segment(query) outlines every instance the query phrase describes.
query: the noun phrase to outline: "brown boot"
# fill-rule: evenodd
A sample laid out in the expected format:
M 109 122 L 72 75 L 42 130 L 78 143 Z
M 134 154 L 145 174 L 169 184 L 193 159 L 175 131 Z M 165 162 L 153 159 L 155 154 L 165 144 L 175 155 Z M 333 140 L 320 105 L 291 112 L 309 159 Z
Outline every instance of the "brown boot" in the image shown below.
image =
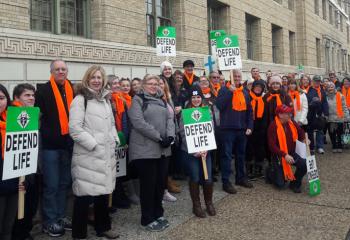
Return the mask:
M 171 193 L 180 193 L 181 191 L 180 187 L 179 187 L 171 177 L 168 177 L 167 186 L 168 191 Z
M 210 216 L 214 216 L 216 215 L 216 211 L 213 204 L 212 200 L 213 194 L 213 183 L 204 183 L 203 188 L 204 197 L 207 211 Z
M 199 184 L 194 182 L 189 182 L 189 186 L 190 194 L 192 200 L 193 206 L 193 212 L 195 215 L 196 216 L 200 218 L 205 218 L 206 216 L 206 215 L 203 209 L 202 210 L 199 194 Z

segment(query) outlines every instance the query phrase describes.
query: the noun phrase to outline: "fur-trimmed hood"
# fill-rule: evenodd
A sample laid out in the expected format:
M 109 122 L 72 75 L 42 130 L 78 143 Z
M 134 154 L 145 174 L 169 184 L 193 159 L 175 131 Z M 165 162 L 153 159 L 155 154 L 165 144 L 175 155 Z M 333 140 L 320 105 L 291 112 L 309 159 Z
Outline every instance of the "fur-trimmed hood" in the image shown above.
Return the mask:
M 104 98 L 107 99 L 111 99 L 111 92 L 109 89 L 105 88 L 99 93 L 96 93 L 94 90 L 84 87 L 82 83 L 78 83 L 74 85 L 74 91 L 76 95 L 81 95 L 85 98 L 89 100 L 94 99 L 100 100 Z

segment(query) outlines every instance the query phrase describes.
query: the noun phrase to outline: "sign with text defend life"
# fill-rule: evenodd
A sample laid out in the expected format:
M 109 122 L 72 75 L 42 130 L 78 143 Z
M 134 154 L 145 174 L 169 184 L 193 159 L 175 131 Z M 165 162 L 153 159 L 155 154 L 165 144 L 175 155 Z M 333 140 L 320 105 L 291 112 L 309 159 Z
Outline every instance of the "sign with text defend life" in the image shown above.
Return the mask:
M 126 164 L 127 147 L 126 140 L 124 135 L 123 132 L 118 132 L 118 136 L 120 141 L 119 145 L 117 146 L 115 150 L 116 164 L 116 172 L 117 172 L 116 176 L 119 177 L 126 176 L 127 172 L 127 162 Z
M 7 111 L 6 128 L 4 155 L 3 180 L 15 178 L 31 174 L 37 171 L 39 136 L 38 132 L 39 124 L 39 108 L 35 107 L 9 107 Z
M 219 69 L 222 70 L 242 69 L 242 65 L 240 48 L 239 45 L 238 37 L 237 35 L 234 35 L 230 36 L 223 36 L 217 39 L 217 52 L 216 50 L 219 65 Z
M 314 155 L 311 155 L 306 158 L 307 169 L 307 173 L 309 184 L 309 193 L 311 196 L 315 196 L 320 194 L 321 190 L 319 175 L 318 168 L 317 170 L 316 160 Z
M 156 35 L 156 50 L 157 56 L 176 56 L 176 31 L 175 27 L 163 26 L 159 26 Z
M 227 33 L 223 30 L 213 30 L 211 31 L 210 32 L 210 36 L 211 50 L 211 54 L 215 59 L 216 57 L 216 52 L 217 38 L 222 37 L 220 36 L 225 36 L 226 34 Z
M 212 118 L 208 107 L 204 107 L 200 108 L 191 108 L 182 110 L 182 115 L 184 123 L 184 128 L 188 150 L 188 153 L 194 153 L 216 149 L 216 145 L 214 131 L 214 127 L 212 122 Z

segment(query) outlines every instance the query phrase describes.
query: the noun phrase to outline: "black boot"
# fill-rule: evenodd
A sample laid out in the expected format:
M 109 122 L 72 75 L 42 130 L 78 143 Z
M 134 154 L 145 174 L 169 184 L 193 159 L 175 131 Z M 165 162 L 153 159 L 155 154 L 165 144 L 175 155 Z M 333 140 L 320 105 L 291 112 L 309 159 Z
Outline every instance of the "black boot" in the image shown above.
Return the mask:
M 216 211 L 213 204 L 212 200 L 213 194 L 213 183 L 204 183 L 203 188 L 204 197 L 207 211 L 210 216 L 214 216 L 216 215 Z
M 189 186 L 190 194 L 192 200 L 193 206 L 193 212 L 197 217 L 201 218 L 205 218 L 206 216 L 206 215 L 203 209 L 202 210 L 199 194 L 199 184 L 194 182 L 189 182 Z

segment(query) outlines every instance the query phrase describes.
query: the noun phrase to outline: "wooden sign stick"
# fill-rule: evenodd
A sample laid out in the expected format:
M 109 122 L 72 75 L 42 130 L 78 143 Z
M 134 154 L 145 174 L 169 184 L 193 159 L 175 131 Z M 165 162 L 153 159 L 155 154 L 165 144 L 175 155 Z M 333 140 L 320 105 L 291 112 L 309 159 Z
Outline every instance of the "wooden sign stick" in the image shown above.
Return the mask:
M 109 194 L 109 198 L 108 205 L 109 208 L 112 207 L 112 202 L 113 198 L 112 194 Z
M 305 137 L 306 151 L 306 155 L 307 157 L 311 155 L 310 152 L 309 140 L 308 135 L 309 134 L 305 133 Z
M 203 156 L 201 157 L 202 161 L 203 171 L 204 175 L 204 179 L 207 180 L 208 180 L 208 172 L 206 162 L 206 157 Z
M 25 197 L 25 190 L 19 189 L 18 196 L 18 219 L 23 219 L 24 217 L 24 213 Z M 25 176 L 21 176 L 20 178 L 19 176 L 19 185 L 23 185 L 25 180 Z

